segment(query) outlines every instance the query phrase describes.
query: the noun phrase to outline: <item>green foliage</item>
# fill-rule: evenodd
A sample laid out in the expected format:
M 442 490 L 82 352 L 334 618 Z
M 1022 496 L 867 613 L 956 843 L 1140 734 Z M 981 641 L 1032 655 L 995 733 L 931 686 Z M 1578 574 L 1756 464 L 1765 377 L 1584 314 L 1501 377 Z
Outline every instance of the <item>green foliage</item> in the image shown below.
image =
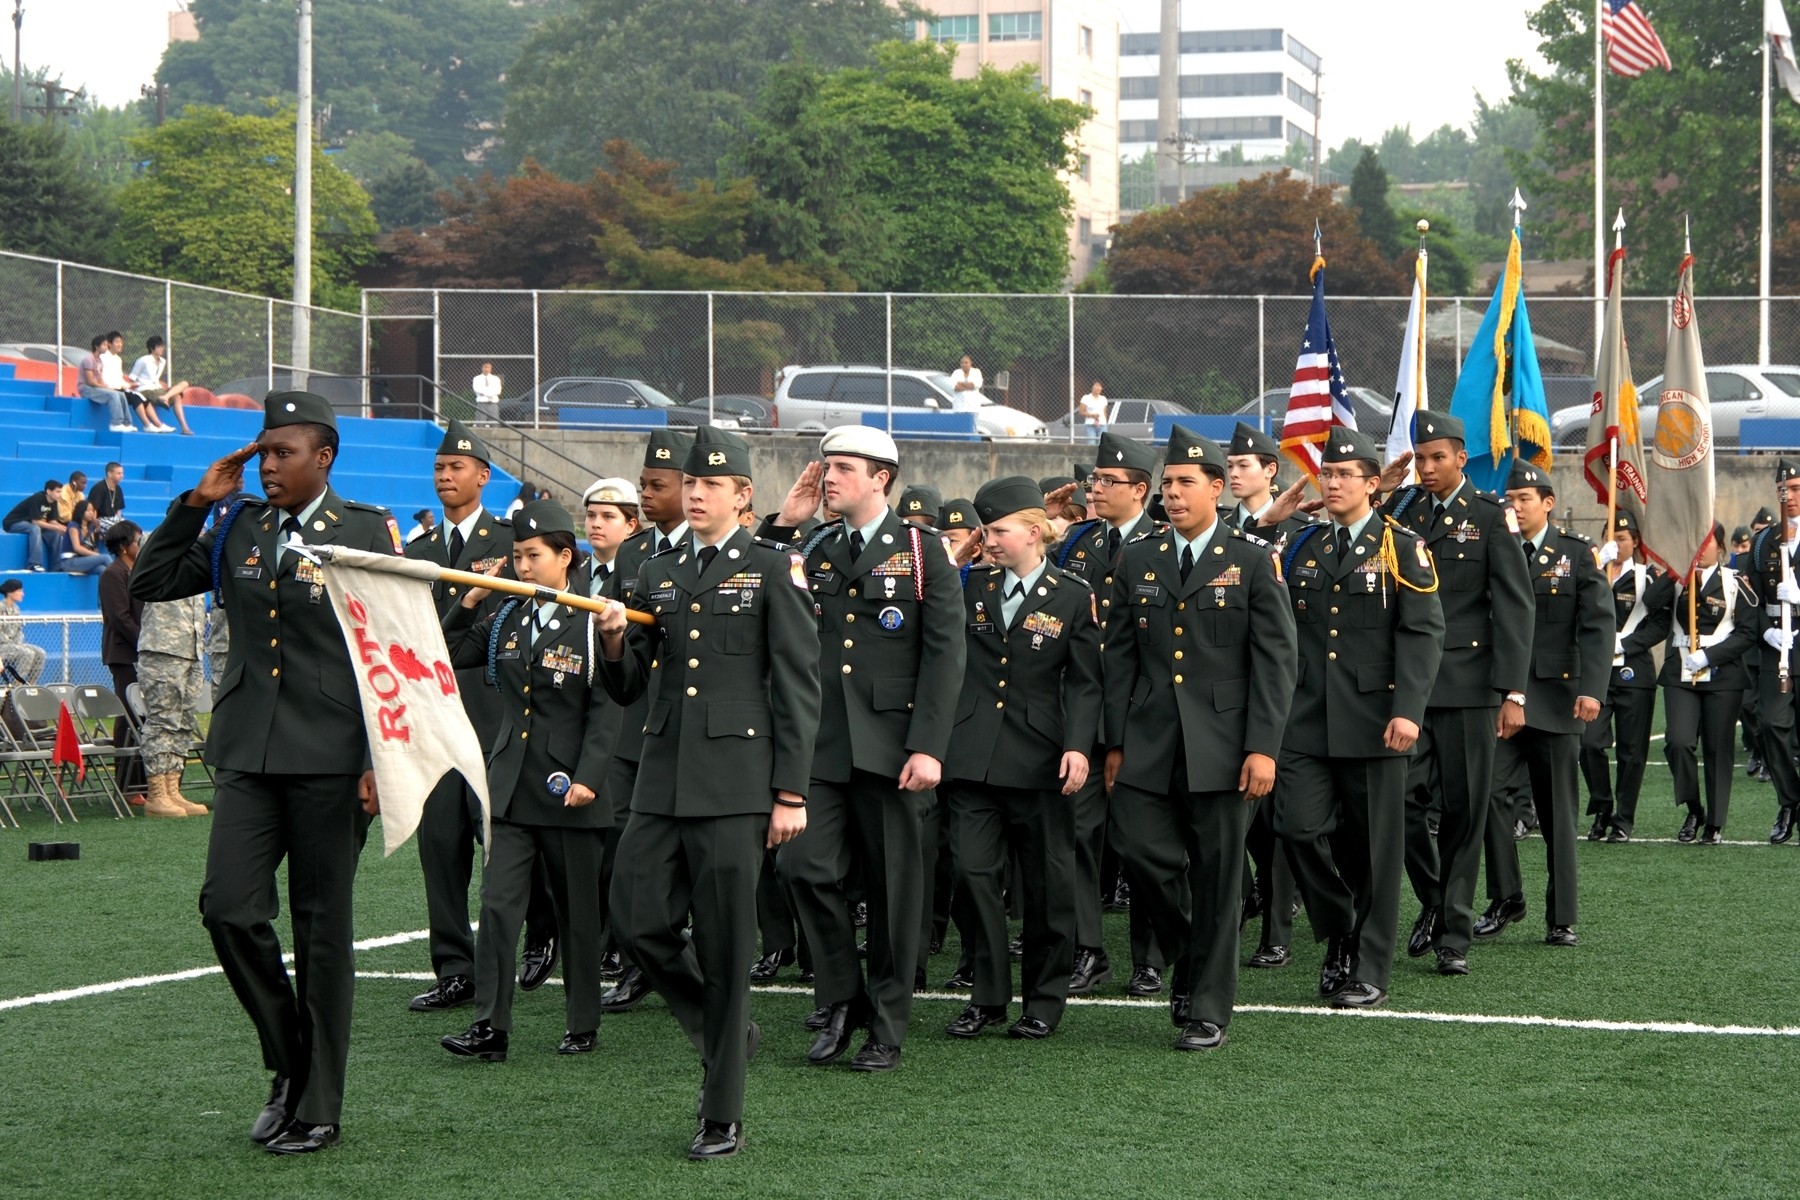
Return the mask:
M 1756 181 L 1760 136 L 1761 0 L 1660 0 L 1653 17 L 1674 66 L 1672 74 L 1654 69 L 1633 80 L 1608 73 L 1604 81 L 1607 121 L 1605 225 L 1623 208 L 1627 224 L 1628 286 L 1668 288 L 1682 252 L 1683 216 L 1692 215 L 1698 288 L 1711 293 L 1749 293 L 1757 286 L 1759 196 Z M 1526 237 L 1556 256 L 1587 257 L 1593 249 L 1593 6 L 1584 0 L 1548 0 L 1529 16 L 1550 69 L 1540 75 L 1515 63 L 1512 71 L 1519 103 L 1534 112 L 1543 131 L 1541 162 L 1513 156 L 1530 209 Z M 1791 180 L 1800 169 L 1800 109 L 1778 91 L 1774 98 L 1774 178 Z
M 777 216 L 797 225 L 791 214 L 815 210 L 859 212 L 865 228 L 891 239 L 894 253 L 852 255 L 859 285 L 869 291 L 1040 292 L 1060 289 L 1067 271 L 1068 192 L 1057 173 L 1073 165 L 1072 139 L 1090 110 L 1043 94 L 1028 67 L 1004 73 L 984 68 L 975 79 L 953 79 L 954 52 L 934 44 L 894 42 L 876 47 L 876 67 L 828 72 L 803 66 L 777 79 L 743 154 Z M 839 159 L 828 143 L 848 139 L 855 154 Z M 815 241 L 826 250 L 840 244 L 834 232 L 821 230 Z
M 292 294 L 294 203 L 291 192 L 294 170 L 293 115 L 237 116 L 217 108 L 195 106 L 181 118 L 134 140 L 133 147 L 148 162 L 144 174 L 120 190 L 114 244 L 117 257 L 127 270 L 277 297 Z M 315 148 L 313 179 L 313 299 L 319 305 L 355 309 L 358 295 L 352 281 L 355 269 L 372 257 L 376 224 L 363 188 Z
M 131 147 L 131 140 L 151 128 L 152 120 L 139 105 L 130 105 L 119 108 L 87 107 L 72 120 L 57 127 L 66 129 L 68 151 L 82 170 L 109 192 L 129 181 L 137 173 L 138 159 Z
M 566 178 L 581 178 L 605 161 L 604 145 L 618 138 L 631 141 L 653 157 L 675 161 L 685 179 L 722 176 L 748 126 L 751 109 L 768 72 L 779 64 L 804 61 L 821 69 L 870 64 L 872 45 L 896 34 L 896 18 L 914 10 L 897 10 L 881 0 L 764 0 L 758 3 L 718 3 L 713 0 L 576 0 L 535 28 L 507 75 L 506 150 L 515 162 L 531 156 Z
M 38 122 L 17 124 L 0 117 L 0 249 L 87 262 L 101 262 L 110 215 L 107 197 L 94 173 L 84 168 L 61 128 Z
M 415 159 L 406 159 L 373 179 L 368 185 L 372 209 L 382 230 L 416 228 L 437 221 L 443 213 L 437 199 L 439 188 L 437 179 L 424 164 Z
M 502 117 L 506 74 L 517 57 L 535 10 L 495 0 L 315 0 L 314 75 L 317 106 L 332 109 L 326 136 L 348 140 L 376 132 L 404 137 L 410 152 L 445 177 L 468 172 L 466 156 L 486 150 Z M 271 102 L 288 104 L 295 93 L 298 55 L 293 5 L 262 0 L 193 0 L 189 6 L 200 26 L 200 40 L 169 45 L 157 77 L 170 88 L 169 113 L 194 104 L 219 106 L 239 114 L 266 113 Z
M 1389 178 L 1374 148 L 1365 147 L 1352 175 L 1347 202 L 1355 214 L 1360 231 L 1387 256 L 1399 255 L 1404 247 L 1398 218 L 1388 201 Z

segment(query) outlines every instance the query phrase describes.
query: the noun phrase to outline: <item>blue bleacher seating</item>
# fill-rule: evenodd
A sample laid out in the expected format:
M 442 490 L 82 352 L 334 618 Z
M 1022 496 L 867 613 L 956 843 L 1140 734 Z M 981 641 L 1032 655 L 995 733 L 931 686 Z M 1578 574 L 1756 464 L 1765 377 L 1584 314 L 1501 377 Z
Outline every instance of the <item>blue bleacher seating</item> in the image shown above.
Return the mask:
M 221 456 L 254 440 L 261 426 L 260 411 L 192 406 L 185 411 L 196 436 L 112 433 L 108 429 L 104 407 L 81 399 L 55 395 L 52 383 L 16 380 L 13 366 L 0 363 L 0 458 L 10 489 L 0 497 L 0 515 L 50 478 L 65 479 L 74 469 L 86 472 L 92 484 L 101 480 L 106 462 L 119 460 L 125 467 L 126 516 L 147 528 L 154 528 L 170 502 Z M 404 533 L 414 524 L 412 514 L 423 507 L 442 513 L 432 485 L 432 465 L 443 431 L 431 421 L 340 417 L 341 454 L 332 474 L 333 486 L 345 497 L 390 508 Z M 0 533 L 0 576 L 28 579 L 28 610 L 35 614 L 97 611 L 98 576 L 69 576 L 56 571 L 27 576 L 25 537 Z M 497 467 L 483 497 L 491 510 L 502 513 L 519 491 L 519 481 Z M 254 461 L 245 475 L 248 488 L 256 490 Z

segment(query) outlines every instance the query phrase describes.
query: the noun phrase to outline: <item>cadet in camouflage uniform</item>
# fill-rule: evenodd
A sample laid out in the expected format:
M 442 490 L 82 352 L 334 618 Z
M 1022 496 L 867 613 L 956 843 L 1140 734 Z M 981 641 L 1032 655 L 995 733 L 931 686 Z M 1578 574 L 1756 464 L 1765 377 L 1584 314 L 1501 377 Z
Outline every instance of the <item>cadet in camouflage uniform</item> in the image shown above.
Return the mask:
M 141 752 L 152 790 L 166 789 L 166 798 L 196 816 L 209 810 L 182 797 L 179 787 L 193 737 L 192 713 L 200 707 L 203 686 L 206 633 L 206 608 L 202 595 L 143 605 L 138 648 L 138 686 L 144 713 Z

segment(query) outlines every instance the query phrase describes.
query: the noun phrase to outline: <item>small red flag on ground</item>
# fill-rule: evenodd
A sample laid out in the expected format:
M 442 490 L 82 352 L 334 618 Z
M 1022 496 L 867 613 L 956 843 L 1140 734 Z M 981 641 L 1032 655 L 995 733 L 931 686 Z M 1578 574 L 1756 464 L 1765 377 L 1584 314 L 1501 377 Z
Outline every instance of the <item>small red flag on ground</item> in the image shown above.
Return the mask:
M 78 783 L 85 779 L 85 765 L 81 750 L 80 740 L 66 702 L 59 705 L 59 713 L 51 760 L 54 766 L 72 765 L 76 766 Z

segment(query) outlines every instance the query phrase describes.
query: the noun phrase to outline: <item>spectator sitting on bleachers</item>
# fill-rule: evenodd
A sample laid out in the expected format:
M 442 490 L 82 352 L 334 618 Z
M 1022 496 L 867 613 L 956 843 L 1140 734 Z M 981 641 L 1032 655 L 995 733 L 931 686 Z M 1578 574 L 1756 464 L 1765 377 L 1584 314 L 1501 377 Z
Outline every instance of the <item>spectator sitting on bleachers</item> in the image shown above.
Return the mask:
M 0 586 L 0 674 L 5 680 L 30 684 L 36 683 L 43 670 L 47 656 L 45 650 L 25 641 L 24 623 L 19 619 L 21 603 L 25 595 L 23 583 L 17 579 L 6 579 Z
M 71 519 L 76 504 L 82 500 L 86 494 L 88 479 L 84 472 L 74 471 L 69 476 L 69 480 L 59 492 L 57 507 L 57 519 L 65 524 Z
M 91 341 L 91 352 L 82 358 L 78 367 L 78 392 L 81 397 L 95 403 L 102 403 L 108 405 L 110 426 L 111 432 L 136 432 L 137 428 L 130 418 L 126 396 L 122 390 L 107 386 L 103 377 L 102 351 L 108 340 L 103 336 L 96 336 Z
M 100 547 L 100 536 L 92 504 L 84 499 L 76 505 L 75 511 L 66 527 L 66 542 L 61 555 L 61 570 L 71 574 L 94 574 L 104 570 L 113 560 L 113 556 Z
M 126 377 L 122 360 L 124 341 L 122 333 L 113 331 L 107 334 L 107 343 L 101 354 L 102 378 L 106 386 L 120 390 L 144 424 L 145 431 L 154 433 L 173 432 L 173 427 L 163 424 L 155 412 L 153 404 L 144 396 L 138 392 L 134 383 Z
M 123 465 L 115 461 L 107 463 L 103 481 L 93 489 L 90 500 L 93 504 L 99 528 L 102 535 L 122 518 L 125 506 L 125 498 L 121 485 L 123 474 Z
M 4 532 L 24 535 L 27 539 L 28 568 L 34 572 L 56 569 L 66 528 L 57 518 L 57 506 L 62 486 L 60 481 L 51 480 L 46 482 L 44 490 L 21 501 L 6 515 L 4 522 Z
M 134 362 L 130 376 L 131 383 L 148 402 L 146 412 L 163 428 L 167 428 L 155 411 L 158 406 L 172 410 L 184 435 L 192 436 L 193 432 L 185 420 L 182 397 L 190 386 L 186 380 L 165 385 L 166 363 L 164 338 L 151 335 L 146 344 L 147 353 Z

